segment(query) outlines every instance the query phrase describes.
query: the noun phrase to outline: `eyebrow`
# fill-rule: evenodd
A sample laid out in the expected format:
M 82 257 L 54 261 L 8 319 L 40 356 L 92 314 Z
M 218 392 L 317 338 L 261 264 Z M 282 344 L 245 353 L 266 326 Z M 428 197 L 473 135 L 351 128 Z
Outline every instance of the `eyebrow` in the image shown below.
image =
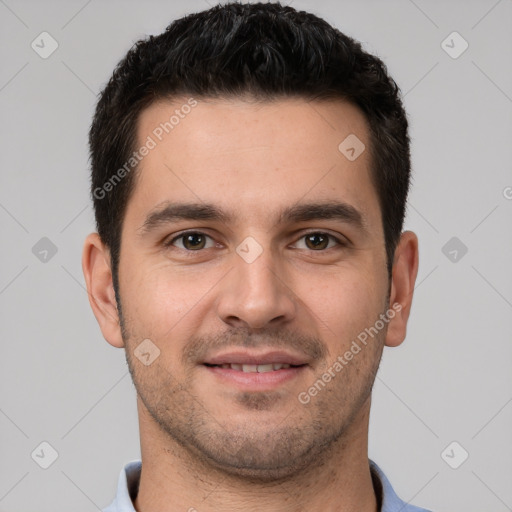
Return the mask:
M 210 203 L 182 203 L 169 201 L 148 214 L 144 222 L 137 231 L 141 237 L 146 235 L 163 225 L 181 220 L 201 220 L 218 221 L 229 225 L 234 219 L 234 215 Z M 357 209 L 348 203 L 336 201 L 326 201 L 322 202 L 300 203 L 283 209 L 278 215 L 277 219 L 278 224 L 293 223 L 322 219 L 339 221 L 349 224 L 366 233 L 368 228 L 365 216 Z

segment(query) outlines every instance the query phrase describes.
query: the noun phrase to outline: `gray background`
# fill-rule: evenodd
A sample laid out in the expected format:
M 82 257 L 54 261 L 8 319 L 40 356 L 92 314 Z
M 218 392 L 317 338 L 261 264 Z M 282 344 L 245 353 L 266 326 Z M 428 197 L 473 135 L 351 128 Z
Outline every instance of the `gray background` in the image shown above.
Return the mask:
M 404 94 L 411 125 L 414 178 L 406 224 L 420 238 L 420 266 L 407 339 L 398 349 L 386 348 L 374 390 L 369 452 L 404 500 L 441 512 L 512 511 L 512 350 L 510 322 L 512 318 L 512 171 L 512 0 L 447 1 L 291 1 L 291 6 L 316 12 L 384 59 Z M 0 512 L 95 511 L 111 501 L 122 465 L 140 456 L 135 393 L 122 352 L 105 343 L 88 303 L 81 267 L 82 240 L 95 228 L 88 193 L 87 133 L 97 94 L 131 44 L 146 34 L 159 34 L 173 18 L 208 7 L 206 0 L 134 2 L 106 1 L 30 1 L 0 0 L 1 37 L 0 102 L 1 171 L 0 216 L 2 235 L 0 298 L 2 350 L 0 361 Z M 43 30 L 49 32 L 60 46 L 45 60 L 30 47 Z M 467 50 L 454 60 L 440 44 L 455 30 L 470 44 Z M 58 252 L 42 261 L 33 248 L 43 236 L 51 240 Z M 51 454 L 38 446 L 46 440 L 60 455 L 47 470 L 36 464 Z M 461 40 L 447 40 L 453 51 L 461 48 Z M 456 469 L 449 467 L 462 461 L 463 448 L 470 456 Z M 458 237 L 455 246 L 442 249 L 452 237 Z M 469 249 L 462 257 L 461 242 Z M 458 445 L 443 452 L 455 440 Z

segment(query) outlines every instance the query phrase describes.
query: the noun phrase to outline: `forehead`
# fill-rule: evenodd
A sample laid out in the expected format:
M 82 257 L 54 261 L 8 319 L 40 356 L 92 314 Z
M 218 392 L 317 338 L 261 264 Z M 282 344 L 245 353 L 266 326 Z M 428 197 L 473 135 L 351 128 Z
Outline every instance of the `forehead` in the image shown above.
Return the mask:
M 174 200 L 213 203 L 241 218 L 264 218 L 271 222 L 273 213 L 278 214 L 282 208 L 301 201 L 342 200 L 362 211 L 370 224 L 379 220 L 378 202 L 370 175 L 369 133 L 365 117 L 356 106 L 342 101 L 309 101 L 294 98 L 255 103 L 239 100 L 180 97 L 171 101 L 161 101 L 153 104 L 140 114 L 137 129 L 137 148 L 150 147 L 138 164 L 136 185 L 127 208 L 127 215 L 138 221 L 157 205 Z

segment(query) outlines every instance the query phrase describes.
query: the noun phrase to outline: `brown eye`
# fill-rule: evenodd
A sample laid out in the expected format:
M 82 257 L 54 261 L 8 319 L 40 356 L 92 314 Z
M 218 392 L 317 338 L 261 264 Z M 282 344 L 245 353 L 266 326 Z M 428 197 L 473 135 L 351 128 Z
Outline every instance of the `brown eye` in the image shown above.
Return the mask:
M 343 238 L 338 238 L 326 232 L 310 232 L 300 237 L 296 243 L 295 241 L 295 248 L 308 250 L 318 252 L 326 252 L 330 249 L 341 249 L 346 247 L 347 245 Z
M 197 251 L 214 246 L 214 243 L 210 243 L 209 247 L 206 246 L 208 240 L 206 239 L 211 239 L 211 237 L 200 232 L 186 232 L 188 233 L 183 233 L 175 237 L 171 240 L 163 245 L 167 247 L 174 246 L 187 251 Z
M 330 237 L 328 235 L 321 233 L 312 233 L 305 236 L 306 244 L 308 248 L 313 250 L 324 249 L 328 246 Z
M 185 248 L 193 250 L 200 249 L 204 248 L 205 242 L 205 238 L 202 234 L 196 233 L 191 233 L 183 236 L 183 244 Z

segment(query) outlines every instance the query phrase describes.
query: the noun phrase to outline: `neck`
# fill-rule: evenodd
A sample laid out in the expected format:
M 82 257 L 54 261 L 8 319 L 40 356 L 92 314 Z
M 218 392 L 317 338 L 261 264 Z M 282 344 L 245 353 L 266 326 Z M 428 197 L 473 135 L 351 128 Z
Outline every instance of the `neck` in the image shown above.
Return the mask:
M 369 401 L 361 410 L 361 414 L 353 421 L 345 435 L 327 449 L 325 455 L 318 464 L 289 478 L 265 483 L 230 475 L 197 459 L 185 449 L 166 436 L 154 422 L 138 397 L 141 443 L 142 469 L 138 495 L 134 504 L 136 512 L 147 512 L 155 509 L 161 512 L 187 511 L 212 512 L 220 510 L 231 512 L 242 510 L 249 512 L 264 510 L 272 512 L 307 510 L 311 512 L 346 512 L 356 510 L 360 512 L 378 512 L 378 505 L 372 482 L 367 453 L 368 441 Z

